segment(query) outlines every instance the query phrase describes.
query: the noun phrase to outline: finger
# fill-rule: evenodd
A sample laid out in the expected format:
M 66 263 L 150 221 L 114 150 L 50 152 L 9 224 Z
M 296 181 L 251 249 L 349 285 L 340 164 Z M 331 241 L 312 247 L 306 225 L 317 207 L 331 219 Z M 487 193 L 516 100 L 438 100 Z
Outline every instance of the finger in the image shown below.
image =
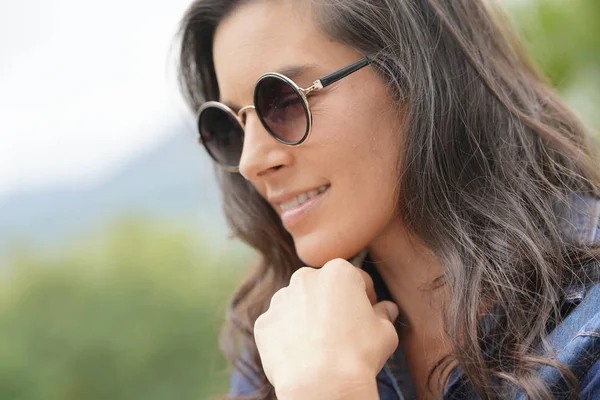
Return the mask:
M 258 345 L 258 340 L 259 338 L 258 333 L 263 329 L 266 324 L 266 313 L 263 313 L 256 319 L 254 323 L 253 330 L 255 336 L 255 340 Z
M 309 267 L 301 267 L 292 274 L 289 285 L 291 286 L 293 285 L 297 285 L 305 282 L 310 279 L 311 276 L 315 276 L 317 272 L 317 270 L 313 268 Z
M 352 267 L 357 271 L 358 271 L 365 284 L 365 287 L 368 298 L 371 304 L 374 305 L 377 303 L 377 298 L 376 293 L 374 288 L 374 284 L 373 280 L 369 274 L 363 270 L 355 267 Z
M 355 279 L 359 282 L 361 281 L 364 283 L 365 291 L 372 306 L 377 302 L 377 297 L 375 292 L 373 280 L 368 273 L 356 267 L 346 260 L 340 258 L 334 259 L 326 263 L 321 269 L 324 273 L 328 273 L 334 279 L 338 279 L 344 273 L 346 277 L 351 275 L 353 280 Z M 356 279 L 356 275 L 360 276 L 361 279 Z
M 285 300 L 287 296 L 288 292 L 288 287 L 284 287 L 275 292 L 274 294 L 271 298 L 268 311 L 269 310 L 273 310 L 276 306 L 281 304 L 285 304 Z
M 399 310 L 398 306 L 394 303 L 390 301 L 383 301 L 373 305 L 373 309 L 377 316 L 388 321 L 392 323 L 395 321 L 399 314 Z

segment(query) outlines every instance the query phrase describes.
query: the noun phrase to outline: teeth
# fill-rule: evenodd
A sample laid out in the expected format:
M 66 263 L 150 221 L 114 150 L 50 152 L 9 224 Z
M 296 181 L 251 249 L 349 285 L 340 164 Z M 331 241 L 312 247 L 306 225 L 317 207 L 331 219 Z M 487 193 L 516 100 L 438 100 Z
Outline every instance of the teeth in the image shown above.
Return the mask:
M 279 204 L 282 211 L 286 211 L 295 207 L 305 202 L 309 199 L 323 192 L 328 189 L 328 185 L 324 185 L 316 189 L 312 190 L 305 193 L 300 194 L 293 199 L 287 202 Z
M 298 204 L 301 204 L 305 202 L 308 198 L 308 197 L 307 193 L 300 194 L 302 195 L 297 196 L 296 201 L 297 199 Z

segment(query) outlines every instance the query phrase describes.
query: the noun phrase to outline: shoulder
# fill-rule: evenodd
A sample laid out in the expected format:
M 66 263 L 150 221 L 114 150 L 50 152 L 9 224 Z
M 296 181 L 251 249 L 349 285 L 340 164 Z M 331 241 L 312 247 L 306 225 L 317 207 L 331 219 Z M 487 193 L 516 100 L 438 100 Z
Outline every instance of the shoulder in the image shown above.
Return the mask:
M 600 398 L 600 360 L 597 360 L 593 365 L 588 372 L 581 381 L 581 388 L 580 399 L 584 400 L 591 400 Z
M 257 385 L 251 374 L 245 374 L 240 371 L 240 369 L 236 368 L 231 375 L 230 382 L 230 389 L 228 395 L 229 397 L 240 396 L 248 396 L 254 394 L 258 389 Z
M 572 294 L 570 301 L 578 303 L 564 319 L 549 335 L 547 339 L 554 353 L 553 358 L 557 361 L 568 367 L 580 383 L 581 395 L 594 393 L 594 396 L 588 398 L 600 398 L 600 282 Z M 542 378 L 554 393 L 560 393 L 568 389 L 567 383 L 558 370 L 546 366 L 541 372 Z M 589 397 L 580 397 L 584 399 Z
M 258 383 L 259 379 L 251 366 L 253 366 L 253 364 L 250 360 L 249 352 L 246 350 L 242 352 L 241 356 L 234 369 L 230 377 L 230 389 L 227 397 L 242 396 L 247 396 L 255 394 L 259 390 L 260 384 Z
M 589 382 L 599 386 L 596 390 L 600 392 L 600 367 L 599 363 L 600 355 L 600 282 L 586 286 L 580 284 L 565 288 L 565 304 L 570 310 L 563 320 L 548 336 L 548 341 L 552 348 L 557 360 L 568 366 L 580 381 L 583 390 Z M 566 234 L 566 239 L 589 244 L 600 243 L 600 201 L 597 197 L 586 195 L 579 195 L 572 198 L 568 207 L 564 206 L 556 208 L 562 220 L 561 230 Z M 598 268 L 599 260 L 594 267 Z M 596 396 L 600 399 L 600 393 Z
M 573 345 L 573 342 L 579 338 L 590 336 L 600 338 L 600 282 L 586 287 L 582 286 L 568 288 L 566 301 L 574 308 L 565 317 L 561 323 L 552 331 L 548 337 L 550 343 L 555 351 L 560 352 Z

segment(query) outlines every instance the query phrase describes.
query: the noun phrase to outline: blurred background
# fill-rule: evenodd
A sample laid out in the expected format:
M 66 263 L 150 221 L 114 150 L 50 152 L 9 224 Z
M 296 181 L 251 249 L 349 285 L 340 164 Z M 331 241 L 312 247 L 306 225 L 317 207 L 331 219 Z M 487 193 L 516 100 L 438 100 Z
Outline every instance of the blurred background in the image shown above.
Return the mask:
M 105 0 L 97 3 L 72 0 L 34 0 L 26 2 L 0 0 L 0 253 L 0 400 L 141 399 L 214 399 L 227 390 L 228 372 L 220 354 L 217 337 L 228 298 L 245 272 L 253 253 L 243 245 L 228 239 L 210 161 L 196 142 L 194 120 L 178 93 L 176 82 L 176 27 L 190 0 Z M 507 9 L 521 32 L 535 60 L 559 92 L 591 127 L 600 129 L 600 4 L 598 0 L 504 0 Z

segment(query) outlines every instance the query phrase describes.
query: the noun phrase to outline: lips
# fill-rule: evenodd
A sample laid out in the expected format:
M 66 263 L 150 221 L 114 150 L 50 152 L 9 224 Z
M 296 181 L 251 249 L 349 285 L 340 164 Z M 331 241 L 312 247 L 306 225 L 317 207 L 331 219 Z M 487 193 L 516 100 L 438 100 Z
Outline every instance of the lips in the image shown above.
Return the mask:
M 303 220 L 328 197 L 330 191 L 331 185 L 324 185 L 317 188 L 302 192 L 294 197 L 288 197 L 288 200 L 278 205 L 277 208 L 280 212 L 279 212 L 282 223 L 288 231 L 292 232 L 302 220 Z
M 322 183 L 318 186 L 305 186 L 296 190 L 269 190 L 265 197 L 268 202 L 277 210 L 281 210 L 281 205 L 284 204 L 284 207 L 289 208 L 289 206 L 300 204 L 305 201 L 310 197 L 315 196 L 315 190 L 319 195 L 319 190 L 323 191 L 323 189 L 331 185 L 328 183 Z
M 329 185 L 324 185 L 314 189 L 310 190 L 302 193 L 294 197 L 290 200 L 283 202 L 279 204 L 281 211 L 287 211 L 299 206 L 328 189 Z

